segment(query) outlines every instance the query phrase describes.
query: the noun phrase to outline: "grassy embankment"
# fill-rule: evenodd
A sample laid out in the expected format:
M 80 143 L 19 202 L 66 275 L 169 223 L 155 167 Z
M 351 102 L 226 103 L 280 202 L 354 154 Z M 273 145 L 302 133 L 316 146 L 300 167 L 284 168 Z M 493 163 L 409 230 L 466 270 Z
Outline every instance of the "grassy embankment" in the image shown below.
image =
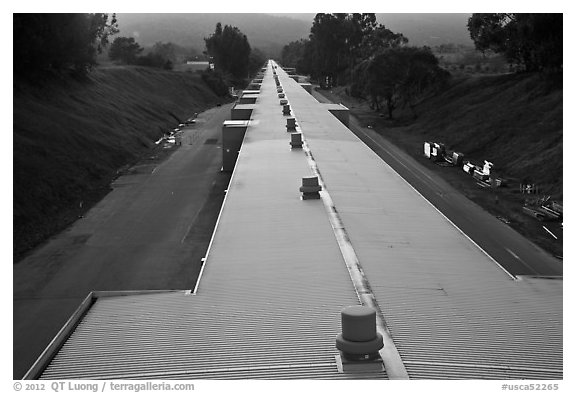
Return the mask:
M 137 161 L 147 155 L 162 154 L 154 143 L 166 131 L 192 115 L 213 106 L 220 100 L 203 82 L 198 74 L 173 72 L 139 67 L 101 67 L 90 73 L 87 80 L 62 79 L 47 81 L 38 86 L 14 81 L 13 159 L 14 171 L 13 193 L 14 261 L 18 260 L 29 250 L 50 236 L 66 227 L 110 191 L 109 185 L 120 169 Z
M 366 103 L 346 96 L 341 88 L 335 89 L 332 93 L 320 91 L 336 102 L 343 102 L 360 120 L 365 127 L 369 125 L 381 135 L 409 153 L 428 168 L 438 173 L 468 197 L 493 214 L 507 218 L 515 229 L 555 255 L 562 255 L 562 229 L 559 222 L 541 222 L 522 213 L 522 205 L 528 196 L 519 192 L 519 183 L 525 180 L 537 184 L 542 195 L 549 195 L 561 203 L 563 195 L 563 92 L 557 80 L 554 84 L 538 75 L 502 75 L 453 78 L 445 89 L 422 100 L 416 108 L 417 119 L 408 108 L 398 110 L 392 121 L 369 109 Z M 423 157 L 423 141 L 444 142 L 448 149 L 464 153 L 468 159 L 481 167 L 485 159 L 494 163 L 494 173 L 510 180 L 509 187 L 492 190 L 479 187 L 474 179 L 460 169 L 437 166 Z M 543 224 L 559 237 L 557 241 L 543 229 Z

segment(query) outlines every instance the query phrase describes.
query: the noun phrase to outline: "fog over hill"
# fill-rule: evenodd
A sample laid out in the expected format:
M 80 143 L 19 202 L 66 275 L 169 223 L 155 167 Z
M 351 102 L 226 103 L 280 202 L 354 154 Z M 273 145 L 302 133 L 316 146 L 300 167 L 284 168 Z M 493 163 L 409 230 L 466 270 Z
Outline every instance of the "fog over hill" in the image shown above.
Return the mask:
M 426 45 L 433 46 L 450 43 L 466 45 L 472 46 L 473 44 L 466 26 L 468 19 L 472 14 L 456 13 L 376 13 L 377 21 L 396 33 L 401 33 L 408 38 L 410 45 L 421 46 Z M 307 22 L 310 27 L 316 14 L 312 13 L 279 13 L 272 15 L 289 17 L 298 20 Z
M 409 39 L 409 43 L 413 45 L 420 46 L 426 45 L 431 47 L 442 44 L 452 43 L 473 46 L 473 42 L 470 37 L 467 27 L 468 19 L 472 14 L 458 14 L 454 13 L 448 14 L 415 14 L 377 14 L 377 18 L 378 22 L 383 24 L 392 31 L 401 33 Z
M 172 43 L 187 47 L 193 47 L 201 52 L 205 49 L 204 38 L 213 33 L 218 22 L 238 27 L 247 37 L 251 47 L 260 49 L 270 56 L 277 56 L 285 44 L 308 36 L 311 24 L 303 21 L 285 17 L 266 14 L 198 14 L 184 13 L 180 14 L 117 14 L 120 31 L 119 36 L 134 37 L 141 46 L 150 46 L 159 41 Z
M 211 13 L 203 14 L 181 13 L 179 14 L 117 14 L 121 36 L 134 37 L 141 46 L 151 46 L 158 41 L 174 43 L 186 47 L 193 47 L 201 53 L 204 49 L 204 39 L 214 32 L 216 23 L 229 24 L 237 27 L 246 35 L 252 47 L 261 49 L 269 56 L 278 56 L 283 46 L 292 41 L 308 37 L 315 14 L 311 13 L 289 14 L 269 14 L 247 13 L 217 14 Z M 410 39 L 410 44 L 419 46 L 426 45 L 432 46 L 449 43 L 472 45 L 466 25 L 469 14 L 377 14 L 377 21 L 395 32 L 400 32 Z

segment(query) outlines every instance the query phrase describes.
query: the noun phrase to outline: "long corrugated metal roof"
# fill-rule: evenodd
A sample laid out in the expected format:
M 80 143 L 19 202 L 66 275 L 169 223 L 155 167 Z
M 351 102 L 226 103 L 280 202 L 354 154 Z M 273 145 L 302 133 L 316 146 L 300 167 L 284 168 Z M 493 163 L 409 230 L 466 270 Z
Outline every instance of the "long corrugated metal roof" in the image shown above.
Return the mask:
M 42 374 L 42 378 L 225 378 L 387 378 L 386 373 L 358 374 L 337 374 L 334 341 L 339 329 L 339 310 L 359 301 L 322 200 L 300 200 L 300 178 L 314 174 L 304 150 L 291 150 L 271 71 L 264 78 L 218 223 L 196 294 L 174 293 L 98 299 Z M 410 379 L 514 378 L 562 378 L 562 280 L 524 279 L 514 280 L 445 218 L 292 79 L 278 67 L 279 77 L 315 165 L 379 309 Z

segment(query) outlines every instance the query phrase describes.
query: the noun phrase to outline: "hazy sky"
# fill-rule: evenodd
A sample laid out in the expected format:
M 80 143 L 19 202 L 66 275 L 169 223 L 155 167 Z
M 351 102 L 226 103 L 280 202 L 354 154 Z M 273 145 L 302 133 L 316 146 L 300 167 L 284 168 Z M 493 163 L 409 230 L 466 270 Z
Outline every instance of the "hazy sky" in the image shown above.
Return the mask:
M 432 46 L 442 43 L 451 42 L 461 44 L 467 44 L 472 45 L 472 41 L 469 37 L 466 25 L 471 13 L 376 13 L 378 22 L 384 25 L 389 29 L 395 32 L 400 32 L 410 39 L 411 43 L 419 45 L 427 45 Z M 272 15 L 283 16 L 312 23 L 315 13 L 275 13 Z

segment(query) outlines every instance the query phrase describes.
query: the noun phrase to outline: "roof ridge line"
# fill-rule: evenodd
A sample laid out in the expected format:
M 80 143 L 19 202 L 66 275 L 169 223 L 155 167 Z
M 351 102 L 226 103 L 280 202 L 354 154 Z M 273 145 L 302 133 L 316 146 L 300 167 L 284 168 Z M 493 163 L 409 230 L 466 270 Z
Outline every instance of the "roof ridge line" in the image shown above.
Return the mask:
M 410 379 L 399 352 L 394 343 L 380 307 L 365 275 L 359 260 L 338 212 L 324 183 L 316 162 L 306 141 L 304 141 L 303 148 L 311 168 L 314 173 L 318 178 L 319 185 L 322 187 L 320 194 L 326 210 L 335 236 L 357 295 L 361 304 L 373 308 L 376 312 L 377 331 L 383 336 L 384 346 L 379 352 L 384 362 L 385 369 L 389 379 Z

